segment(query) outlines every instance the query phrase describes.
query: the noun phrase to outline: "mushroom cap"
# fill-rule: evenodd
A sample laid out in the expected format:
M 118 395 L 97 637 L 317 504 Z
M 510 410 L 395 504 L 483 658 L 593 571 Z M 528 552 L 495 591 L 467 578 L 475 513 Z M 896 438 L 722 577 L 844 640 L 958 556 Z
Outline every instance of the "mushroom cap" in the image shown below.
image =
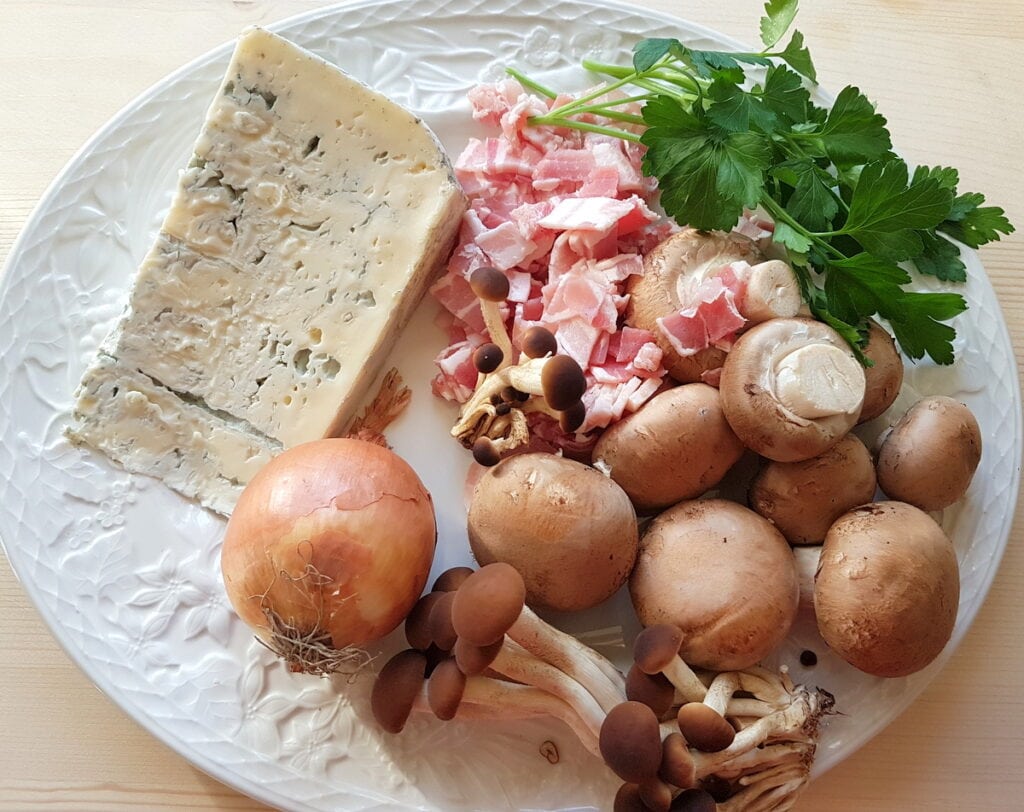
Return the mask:
M 646 627 L 638 634 L 634 642 L 633 653 L 635 665 L 646 674 L 656 674 L 662 672 L 678 656 L 683 640 L 683 633 L 677 626 L 667 623 L 661 623 Z
M 937 511 L 949 506 L 961 498 L 969 487 L 980 461 L 982 450 L 981 432 L 975 417 L 964 404 L 946 396 L 932 396 L 917 402 L 887 435 L 879 450 L 877 464 L 878 484 L 889 498 L 908 503 L 927 511 Z
M 486 436 L 480 436 L 474 442 L 472 448 L 472 454 L 475 461 L 482 466 L 488 467 L 492 467 L 500 463 L 501 457 L 497 447 L 492 439 Z
M 648 626 L 665 623 L 677 626 L 684 634 L 679 654 L 689 664 L 719 671 L 743 669 L 761 660 L 785 638 L 796 615 L 798 600 L 798 579 L 792 551 L 782 534 L 767 520 L 739 504 L 721 498 L 683 502 L 663 512 L 649 524 L 642 539 L 639 558 L 630 580 L 631 597 L 640 622 Z
M 905 676 L 924 668 L 941 652 L 952 634 L 958 609 L 960 585 L 957 558 L 952 543 L 932 517 L 917 508 L 900 502 L 880 502 L 858 507 L 839 518 L 826 535 L 815 580 L 814 601 L 819 631 L 830 648 L 855 667 L 875 676 L 892 677 Z
M 671 682 L 660 673 L 647 674 L 634 663 L 627 673 L 625 684 L 626 698 L 632 701 L 637 701 L 649 706 L 660 719 L 671 709 L 674 699 L 675 689 Z
M 698 788 L 692 788 L 686 790 L 676 797 L 671 807 L 671 812 L 714 812 L 718 808 L 714 797 L 704 789 Z
M 485 343 L 478 347 L 473 354 L 473 363 L 478 372 L 485 374 L 493 372 L 500 366 L 504 359 L 504 353 L 498 345 L 491 343 Z
M 693 786 L 696 780 L 696 767 L 686 741 L 680 733 L 671 733 L 663 740 L 662 751 L 662 759 L 659 769 L 659 776 L 668 783 L 679 788 L 685 789 Z
M 441 573 L 435 581 L 432 587 L 432 592 L 449 592 L 457 590 L 475 570 L 467 566 L 457 566 L 448 569 Z
M 572 405 L 561 411 L 559 419 L 559 425 L 562 430 L 567 433 L 573 433 L 582 425 L 586 417 L 586 407 L 582 400 L 578 400 Z
M 663 353 L 662 363 L 674 379 L 683 383 L 700 381 L 702 373 L 722 366 L 727 353 L 712 347 L 684 357 L 678 353 L 659 327 L 657 320 L 678 312 L 684 306 L 679 295 L 690 279 L 697 283 L 723 266 L 739 261 L 746 261 L 752 265 L 760 262 L 761 256 L 754 242 L 738 234 L 719 232 L 704 232 L 691 228 L 685 228 L 660 243 L 644 257 L 644 274 L 630 277 L 628 288 L 630 298 L 626 311 L 626 323 L 636 328 L 650 330 Z
M 772 320 L 753 327 L 738 339 L 723 366 L 720 384 L 721 404 L 727 420 L 735 433 L 748 448 L 770 459 L 784 462 L 806 459 L 821 454 L 841 439 L 856 424 L 863 401 L 865 383 L 864 370 L 842 337 L 826 324 L 809 319 L 793 318 Z
M 670 389 L 655 396 L 636 412 L 615 423 L 602 434 L 594 447 L 593 458 L 595 466 L 604 471 L 624 489 L 640 512 L 658 510 L 686 499 L 692 499 L 715 487 L 744 453 L 744 446 L 728 424 L 722 409 L 718 389 L 703 383 L 692 383 Z
M 849 433 L 836 444 L 821 454 L 806 460 L 791 462 L 766 462 L 751 483 L 748 495 L 750 507 L 773 523 L 786 537 L 789 542 L 795 545 L 820 543 L 831 525 L 838 517 L 852 508 L 873 501 L 876 490 L 875 468 L 870 452 L 860 439 Z
M 446 592 L 441 594 L 431 607 L 428 621 L 433 642 L 443 651 L 451 651 L 455 643 L 457 636 L 453 623 L 453 605 L 456 592 Z
M 530 358 L 540 358 L 557 353 L 558 347 L 554 334 L 545 327 L 537 325 L 526 330 L 522 337 L 521 344 L 523 353 Z
M 453 627 L 459 637 L 476 646 L 489 646 L 501 640 L 508 629 L 515 623 L 524 606 L 526 588 L 522 577 L 516 568 L 506 563 L 487 563 L 468 578 L 453 595 L 452 614 Z
M 587 387 L 586 379 L 580 366 L 574 359 L 566 355 L 554 355 L 545 363 L 541 372 L 541 379 L 544 397 L 550 407 L 557 411 L 565 410 L 579 402 Z
M 402 730 L 424 682 L 427 664 L 426 654 L 412 649 L 408 649 L 397 654 L 386 663 L 378 675 L 371 692 L 371 709 L 375 719 L 384 730 L 391 733 L 397 733 Z
M 622 784 L 616 793 L 613 803 L 613 812 L 646 812 L 644 804 L 639 795 L 639 786 L 635 783 L 631 783 L 627 782 Z
M 477 646 L 469 642 L 464 638 L 457 638 L 453 652 L 460 670 L 465 674 L 469 676 L 480 674 L 493 663 L 504 644 L 504 634 L 501 639 L 487 646 Z
M 433 591 L 424 595 L 420 598 L 406 617 L 404 629 L 406 638 L 411 648 L 421 651 L 426 651 L 433 642 L 433 630 L 430 618 L 434 606 L 441 596 L 440 592 Z
M 659 723 L 652 710 L 642 703 L 627 701 L 612 708 L 608 713 L 602 725 L 599 736 L 599 749 L 607 765 L 626 782 L 638 783 L 657 774 L 662 758 L 662 749 Z
M 438 664 L 431 675 L 427 685 L 427 697 L 430 708 L 439 719 L 447 721 L 455 716 L 463 695 L 466 683 L 466 676 L 458 667 L 454 658 L 449 657 Z
M 487 266 L 482 266 L 473 271 L 469 279 L 470 285 L 475 295 L 482 300 L 492 302 L 502 302 L 506 300 L 509 294 L 510 287 L 508 279 L 505 274 L 493 267 Z
M 658 777 L 654 776 L 643 781 L 638 785 L 638 793 L 645 809 L 651 812 L 669 812 L 673 798 L 673 792 L 672 787 Z
M 587 609 L 609 598 L 625 583 L 636 559 L 638 534 L 634 509 L 628 497 L 617 484 L 593 468 L 574 461 L 546 453 L 528 453 L 511 456 L 484 473 L 475 488 L 468 512 L 468 536 L 474 556 L 482 565 L 502 560 L 518 570 L 526 584 L 527 603 L 534 606 L 564 611 Z
M 869 320 L 868 342 L 863 351 L 864 355 L 873 362 L 873 366 L 865 368 L 866 388 L 864 401 L 858 423 L 864 423 L 877 417 L 887 410 L 899 395 L 904 377 L 904 367 L 902 358 L 891 335 L 873 320 Z
M 677 721 L 682 735 L 688 744 L 703 752 L 718 752 L 730 746 L 735 738 L 735 730 L 729 722 L 715 710 L 707 705 L 699 702 L 691 702 L 681 706 L 677 714 Z

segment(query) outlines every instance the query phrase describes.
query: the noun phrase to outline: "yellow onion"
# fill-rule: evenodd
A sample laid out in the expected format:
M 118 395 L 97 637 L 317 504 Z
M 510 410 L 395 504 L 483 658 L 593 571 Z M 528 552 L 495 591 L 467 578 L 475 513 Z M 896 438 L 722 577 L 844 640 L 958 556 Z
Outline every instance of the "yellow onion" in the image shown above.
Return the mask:
M 436 541 L 436 526 L 431 497 L 411 467 L 390 449 L 362 439 L 318 439 L 285 451 L 263 468 L 244 489 L 226 530 L 221 563 L 227 593 L 236 612 L 295 671 L 330 673 L 358 663 L 362 655 L 358 648 L 387 635 L 404 619 L 422 592 L 429 574 Z

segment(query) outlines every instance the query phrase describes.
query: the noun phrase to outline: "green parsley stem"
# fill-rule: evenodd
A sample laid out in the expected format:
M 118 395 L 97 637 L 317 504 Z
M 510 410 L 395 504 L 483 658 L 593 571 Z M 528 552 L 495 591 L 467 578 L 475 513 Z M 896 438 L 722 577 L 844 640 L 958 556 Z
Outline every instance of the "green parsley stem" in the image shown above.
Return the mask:
M 553 125 L 611 136 L 625 140 L 639 143 L 641 139 L 640 135 L 621 129 L 592 124 L 569 118 L 554 117 L 550 115 L 527 118 L 527 124 L 532 125 Z
M 559 95 L 556 92 L 537 82 L 515 68 L 507 67 L 505 72 L 518 81 L 526 88 L 534 91 L 548 98 L 553 99 Z
M 760 204 L 777 220 L 784 222 L 800 234 L 806 237 L 828 253 L 838 259 L 847 259 L 847 257 L 822 237 L 827 235 L 809 231 L 797 221 L 779 204 L 766 192 L 761 195 Z

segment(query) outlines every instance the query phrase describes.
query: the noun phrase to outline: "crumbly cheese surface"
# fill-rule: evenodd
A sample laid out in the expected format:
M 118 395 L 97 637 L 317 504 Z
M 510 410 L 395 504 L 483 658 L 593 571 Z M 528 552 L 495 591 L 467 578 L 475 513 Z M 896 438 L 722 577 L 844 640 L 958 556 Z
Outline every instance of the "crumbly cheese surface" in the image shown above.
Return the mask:
M 120 369 L 146 376 L 162 391 L 214 416 L 222 414 L 271 446 L 287 447 L 344 431 L 427 284 L 449 249 L 466 203 L 441 147 L 427 128 L 410 113 L 311 54 L 261 29 L 251 29 L 241 37 L 224 82 L 213 102 L 158 239 L 138 271 L 126 315 L 103 347 Z M 77 438 L 103 449 L 124 464 L 136 446 L 106 439 L 137 428 L 113 409 L 97 411 L 97 421 L 77 428 Z M 214 479 L 226 472 L 216 455 L 207 455 L 203 464 L 214 469 Z M 97 389 L 89 371 L 82 383 L 83 398 Z

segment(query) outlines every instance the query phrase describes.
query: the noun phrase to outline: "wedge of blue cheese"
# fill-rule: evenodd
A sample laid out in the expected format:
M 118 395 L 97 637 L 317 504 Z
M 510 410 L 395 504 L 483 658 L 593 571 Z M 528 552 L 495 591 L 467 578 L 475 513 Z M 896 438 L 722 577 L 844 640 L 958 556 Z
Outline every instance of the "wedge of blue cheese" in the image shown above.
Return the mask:
M 126 312 L 81 382 L 70 438 L 103 451 L 130 470 L 161 477 L 169 485 L 221 512 L 228 512 L 260 461 L 282 448 L 344 432 L 367 393 L 391 347 L 452 245 L 466 203 L 441 144 L 415 116 L 312 54 L 262 29 L 251 29 L 242 35 L 155 244 L 138 270 Z M 238 465 L 238 434 L 250 442 L 253 465 Z M 217 437 L 217 442 L 194 443 L 194 433 Z

